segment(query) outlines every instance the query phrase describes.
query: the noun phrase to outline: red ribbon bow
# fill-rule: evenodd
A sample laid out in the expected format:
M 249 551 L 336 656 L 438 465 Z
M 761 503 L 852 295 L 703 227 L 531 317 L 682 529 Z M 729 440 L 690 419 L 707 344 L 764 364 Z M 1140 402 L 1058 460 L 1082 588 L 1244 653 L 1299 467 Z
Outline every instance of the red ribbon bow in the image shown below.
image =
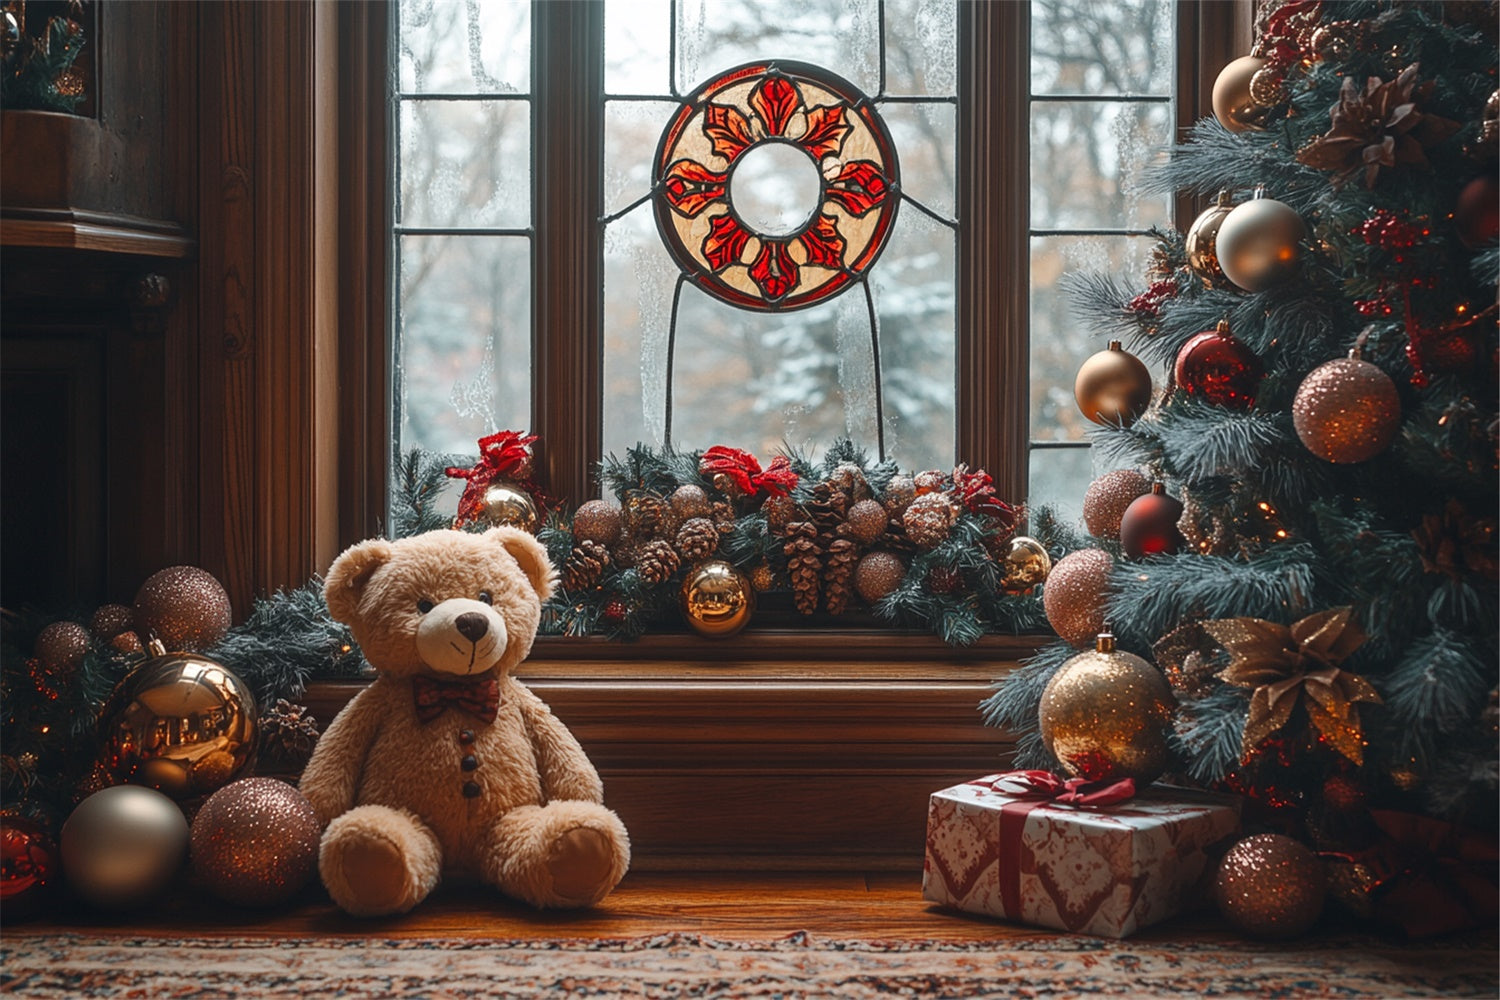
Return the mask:
M 1092 781 L 1081 778 L 1065 779 L 1048 771 L 1038 770 L 1018 770 L 997 775 L 974 783 L 1016 799 L 1056 801 L 1076 806 L 1096 808 L 1115 804 L 1133 798 L 1136 792 L 1134 778 L 1127 777 L 1114 782 Z
M 514 479 L 531 457 L 529 446 L 538 439 L 535 435 L 524 436 L 515 431 L 504 430 L 479 439 L 480 459 L 472 468 L 448 467 L 444 472 L 449 477 L 467 479 L 468 483 L 460 499 L 454 527 L 460 527 L 467 521 L 478 516 L 482 511 L 485 491 L 497 479 Z
M 721 473 L 728 475 L 744 494 L 751 495 L 763 490 L 770 496 L 784 496 L 797 485 L 799 478 L 786 456 L 777 456 L 764 471 L 750 452 L 723 446 L 714 446 L 705 451 L 700 460 L 700 471 L 709 476 Z
M 493 676 L 468 681 L 446 682 L 423 676 L 417 676 L 412 679 L 414 706 L 419 721 L 424 724 L 433 721 L 449 708 L 456 708 L 469 713 L 486 723 L 493 722 L 497 714 L 500 700 L 498 682 Z

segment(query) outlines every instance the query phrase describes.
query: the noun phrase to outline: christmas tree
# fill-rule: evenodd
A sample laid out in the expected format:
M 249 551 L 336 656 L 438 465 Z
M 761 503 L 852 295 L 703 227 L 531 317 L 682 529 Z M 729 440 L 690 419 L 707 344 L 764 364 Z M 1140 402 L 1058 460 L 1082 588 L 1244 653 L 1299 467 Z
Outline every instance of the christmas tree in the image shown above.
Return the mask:
M 1062 638 L 1007 678 L 983 707 L 988 721 L 1021 734 L 1016 767 L 1059 767 L 1041 737 L 1038 712 L 1048 680 L 1108 622 L 1121 648 L 1154 660 L 1173 688 L 1172 773 L 1247 795 L 1247 824 L 1290 834 L 1330 856 L 1367 860 L 1397 841 L 1392 815 L 1447 832 L 1496 826 L 1497 554 L 1497 172 L 1496 5 L 1492 3 L 1290 3 L 1261 5 L 1254 53 L 1226 66 L 1214 90 L 1215 117 L 1199 122 L 1156 175 L 1161 188 L 1217 199 L 1184 235 L 1161 232 L 1144 292 L 1098 276 L 1074 282 L 1080 312 L 1122 347 L 1089 360 L 1079 378 L 1080 404 L 1102 424 L 1092 443 L 1117 470 L 1096 481 L 1083 503 L 1092 547 L 1057 564 L 1043 594 L 1049 618 Z M 1377 918 L 1402 898 L 1402 876 L 1348 864 L 1346 903 Z M 1145 406 L 1130 353 L 1168 378 Z

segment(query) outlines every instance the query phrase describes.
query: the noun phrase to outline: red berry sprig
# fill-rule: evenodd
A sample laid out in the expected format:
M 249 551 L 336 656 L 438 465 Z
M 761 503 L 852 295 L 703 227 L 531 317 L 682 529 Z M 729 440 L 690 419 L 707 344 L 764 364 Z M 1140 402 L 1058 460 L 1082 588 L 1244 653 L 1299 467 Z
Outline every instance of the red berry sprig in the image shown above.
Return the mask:
M 1179 290 L 1176 281 L 1171 278 L 1164 278 L 1151 283 L 1147 290 L 1132 298 L 1126 307 L 1126 311 L 1154 318 L 1159 315 L 1161 305 L 1168 299 L 1176 297 Z
M 1379 209 L 1369 218 L 1353 229 L 1351 233 L 1358 236 L 1368 245 L 1393 252 L 1414 247 L 1432 232 L 1428 227 L 1403 220 L 1395 213 L 1385 209 Z

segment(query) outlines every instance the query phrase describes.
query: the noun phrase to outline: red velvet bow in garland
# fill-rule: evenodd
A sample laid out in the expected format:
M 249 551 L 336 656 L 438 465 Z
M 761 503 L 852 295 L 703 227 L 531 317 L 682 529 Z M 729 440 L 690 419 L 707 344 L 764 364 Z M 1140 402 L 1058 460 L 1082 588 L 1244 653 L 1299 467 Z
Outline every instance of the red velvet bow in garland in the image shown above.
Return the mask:
M 446 682 L 423 676 L 417 676 L 412 679 L 414 706 L 419 721 L 424 724 L 433 721 L 449 708 L 455 708 L 466 712 L 486 723 L 494 722 L 500 704 L 498 682 L 492 675 L 475 680 Z
M 479 461 L 471 468 L 449 467 L 444 472 L 449 477 L 466 479 L 468 482 L 460 499 L 454 527 L 458 528 L 482 513 L 486 489 L 497 479 L 519 480 L 523 490 L 537 499 L 535 491 L 529 487 L 530 445 L 538 439 L 535 435 L 524 436 L 514 431 L 504 430 L 479 439 L 480 454 Z
M 784 496 L 796 486 L 799 478 L 786 456 L 777 456 L 764 471 L 753 455 L 745 451 L 723 446 L 713 446 L 703 453 L 699 464 L 700 472 L 709 477 L 719 474 L 727 475 L 743 494 L 752 496 L 762 490 L 772 497 Z
M 1045 770 L 1015 770 L 976 783 L 1013 798 L 1052 800 L 1077 806 L 1096 808 L 1117 804 L 1134 797 L 1136 791 L 1134 779 L 1127 777 L 1113 782 L 1088 780 L 1080 778 L 1065 779 Z
M 970 473 L 966 465 L 961 464 L 953 470 L 954 494 L 973 514 L 994 519 L 1007 533 L 1014 530 L 1016 518 L 1014 509 L 997 496 L 992 478 L 983 468 Z

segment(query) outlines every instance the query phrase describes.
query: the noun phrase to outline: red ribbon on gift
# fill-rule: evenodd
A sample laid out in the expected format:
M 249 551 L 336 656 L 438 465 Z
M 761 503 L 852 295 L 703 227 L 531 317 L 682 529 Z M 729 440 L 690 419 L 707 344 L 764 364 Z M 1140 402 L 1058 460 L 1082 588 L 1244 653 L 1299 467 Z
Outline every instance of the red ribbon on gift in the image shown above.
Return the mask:
M 496 479 L 526 479 L 519 475 L 531 458 L 530 445 L 538 439 L 536 435 L 524 435 L 508 429 L 479 439 L 480 458 L 472 468 L 448 467 L 444 473 L 449 477 L 466 479 L 468 482 L 460 499 L 454 527 L 458 528 L 468 521 L 479 516 L 483 509 L 485 492 Z M 528 481 L 517 484 L 543 507 Z
M 1036 808 L 1053 803 L 1060 803 L 1087 808 L 1102 808 L 1132 799 L 1136 792 L 1134 779 L 1129 777 L 1113 782 L 1088 780 L 1080 778 L 1065 779 L 1048 771 L 1036 770 L 1016 770 L 968 783 L 992 790 L 1016 800 L 1002 805 L 999 810 L 999 855 L 1001 859 L 1018 858 L 1021 850 L 1026 816 Z M 1019 920 L 1021 914 L 1020 883 L 1021 874 L 1019 864 L 1011 868 L 1012 877 L 1002 877 L 1000 887 L 1001 901 L 1006 917 Z
M 770 496 L 784 496 L 797 485 L 799 478 L 786 456 L 777 456 L 764 471 L 756 458 L 748 452 L 724 446 L 714 446 L 705 451 L 700 460 L 700 470 L 709 477 L 721 473 L 728 475 L 745 495 L 753 495 L 763 490 Z

